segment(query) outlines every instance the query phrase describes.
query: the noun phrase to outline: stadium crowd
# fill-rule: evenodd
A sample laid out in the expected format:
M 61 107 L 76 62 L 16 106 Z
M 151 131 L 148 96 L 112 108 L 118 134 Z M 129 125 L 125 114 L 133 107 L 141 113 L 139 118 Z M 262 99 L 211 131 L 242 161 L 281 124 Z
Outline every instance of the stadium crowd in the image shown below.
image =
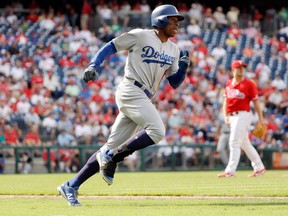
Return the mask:
M 95 9 L 88 1 L 84 1 L 81 14 L 77 14 L 72 6 L 67 6 L 65 13 L 49 8 L 42 10 L 32 5 L 29 9 L 29 13 L 20 13 L 15 10 L 20 5 L 8 5 L 0 14 L 0 145 L 23 146 L 42 146 L 57 145 L 64 146 L 87 145 L 102 145 L 106 141 L 110 128 L 118 112 L 114 100 L 114 91 L 122 77 L 127 52 L 115 54 L 101 66 L 99 79 L 86 85 L 81 78 L 82 72 L 98 49 L 107 41 L 127 30 L 138 20 L 143 28 L 150 26 L 150 7 L 144 0 L 131 5 L 126 1 L 121 5 L 114 1 L 109 5 L 100 0 Z M 159 92 L 153 100 L 159 110 L 167 128 L 166 138 L 159 145 L 180 144 L 200 144 L 211 143 L 216 145 L 220 132 L 222 121 L 220 116 L 225 83 L 230 77 L 230 65 L 232 60 L 241 59 L 248 63 L 247 76 L 257 84 L 266 122 L 268 126 L 268 133 L 263 140 L 251 136 L 252 142 L 259 148 L 288 146 L 288 77 L 287 72 L 288 50 L 288 11 L 285 7 L 279 11 L 267 12 L 277 16 L 276 24 L 277 28 L 271 35 L 264 34 L 262 19 L 265 15 L 254 9 L 253 15 L 243 19 L 243 12 L 233 5 L 226 14 L 221 6 L 214 9 L 194 2 L 190 7 L 182 1 L 178 6 L 179 12 L 185 13 L 187 20 L 173 40 L 182 49 L 190 50 L 192 66 L 188 69 L 186 78 L 182 85 L 175 91 L 165 80 Z M 64 171 L 74 163 L 78 151 L 64 150 L 57 157 L 65 162 Z M 196 150 L 187 148 L 183 150 L 188 157 L 195 158 Z M 96 18 L 99 25 L 98 31 L 93 30 Z M 161 151 L 157 156 L 168 155 L 172 152 Z M 98 12 L 91 20 L 91 10 Z M 13 151 L 8 151 L 6 156 L 13 156 Z M 128 13 L 132 11 L 140 13 Z M 257 121 L 255 116 L 253 123 Z

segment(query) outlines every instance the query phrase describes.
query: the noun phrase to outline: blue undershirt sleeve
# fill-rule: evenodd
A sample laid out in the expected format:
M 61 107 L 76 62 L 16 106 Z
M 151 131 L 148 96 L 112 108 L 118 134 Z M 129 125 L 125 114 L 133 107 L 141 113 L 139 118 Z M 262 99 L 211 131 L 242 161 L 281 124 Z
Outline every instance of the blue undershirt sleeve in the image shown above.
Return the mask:
M 175 89 L 180 86 L 180 84 L 184 81 L 186 73 L 187 72 L 183 71 L 179 68 L 179 69 L 176 73 L 171 76 L 170 76 L 167 78 L 169 82 L 170 85 Z
M 90 66 L 94 67 L 96 69 L 100 66 L 105 59 L 111 55 L 117 52 L 117 51 L 113 42 L 111 41 L 110 41 L 100 49 L 97 53 L 92 59 L 90 62 Z

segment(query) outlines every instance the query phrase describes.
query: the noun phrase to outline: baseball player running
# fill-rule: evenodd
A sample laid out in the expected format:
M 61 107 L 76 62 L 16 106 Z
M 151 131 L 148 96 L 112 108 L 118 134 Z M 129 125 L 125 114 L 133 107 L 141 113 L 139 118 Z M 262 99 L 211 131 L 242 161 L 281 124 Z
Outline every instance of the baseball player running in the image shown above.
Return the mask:
M 185 77 L 186 70 L 190 63 L 189 51 L 179 51 L 178 47 L 168 39 L 174 37 L 178 31 L 180 21 L 184 20 L 184 16 L 180 15 L 177 10 L 173 5 L 162 5 L 155 8 L 151 15 L 151 22 L 153 29 L 136 29 L 118 36 L 101 48 L 91 61 L 89 67 L 85 69 L 83 76 L 85 82 L 96 80 L 98 75 L 97 69 L 102 62 L 110 55 L 116 52 L 124 50 L 128 50 L 129 52 L 125 68 L 124 78 L 120 84 L 116 92 L 116 101 L 119 111 L 106 144 L 89 158 L 84 167 L 70 180 L 59 186 L 57 189 L 62 196 L 67 200 L 69 205 L 74 206 L 82 205 L 77 201 L 77 192 L 79 188 L 86 180 L 99 171 L 103 178 L 109 185 L 113 183 L 114 174 L 118 162 L 123 161 L 125 157 L 131 154 L 135 151 L 157 143 L 165 136 L 165 127 L 157 110 L 150 100 L 158 89 L 161 81 L 165 77 L 173 88 L 177 88 L 183 81 Z
M 250 101 L 254 102 L 253 103 L 259 119 L 259 122 L 263 123 L 263 117 L 261 108 L 258 99 L 258 95 L 256 85 L 251 81 L 245 78 L 245 68 L 247 66 L 243 61 L 237 60 L 233 62 L 231 67 L 233 75 L 233 78 L 226 83 L 226 89 L 224 95 L 223 110 L 224 114 L 225 122 L 230 128 L 230 133 L 229 144 L 230 152 L 229 161 L 227 166 L 224 172 L 218 175 L 218 177 L 234 177 L 240 159 L 241 149 L 245 152 L 251 162 L 254 172 L 248 176 L 252 177 L 256 177 L 264 174 L 266 170 L 262 162 L 258 153 L 252 145 L 249 139 L 249 128 L 251 123 L 252 115 L 250 112 Z

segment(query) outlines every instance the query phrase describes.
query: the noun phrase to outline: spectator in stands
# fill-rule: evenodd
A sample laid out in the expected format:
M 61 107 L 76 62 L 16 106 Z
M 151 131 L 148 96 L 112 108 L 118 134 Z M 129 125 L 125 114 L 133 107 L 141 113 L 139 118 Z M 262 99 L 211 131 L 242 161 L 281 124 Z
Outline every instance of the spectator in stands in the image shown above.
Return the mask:
M 20 98 L 19 102 L 17 104 L 17 109 L 18 113 L 24 114 L 24 115 L 28 113 L 31 107 L 31 103 L 30 105 L 28 98 L 24 95 L 23 94 Z
M 108 6 L 108 4 L 103 1 L 99 1 L 101 2 L 98 4 L 96 8 L 100 18 L 101 18 L 102 22 L 102 25 L 105 24 L 110 26 L 113 22 L 114 16 L 113 12 Z
M 75 9 L 75 7 L 70 4 L 66 4 L 65 7 L 66 14 L 67 18 L 68 21 L 70 26 L 73 28 L 77 25 L 78 17 L 79 17 Z
M 258 85 L 260 88 L 264 86 L 270 78 L 271 74 L 271 70 L 269 66 L 266 63 L 264 58 L 261 58 L 261 61 L 256 65 L 255 72 L 256 76 L 258 79 Z
M 86 122 L 85 121 L 80 119 L 81 120 L 76 121 L 75 130 L 74 128 L 74 133 L 78 141 L 78 144 L 91 145 L 92 143 L 92 130 L 91 125 Z
M 122 24 L 123 29 L 126 29 L 128 26 L 130 19 L 129 14 L 128 14 L 131 10 L 131 6 L 127 0 L 124 0 L 120 6 L 120 8 L 118 18 L 120 19 L 120 23 Z
M 5 144 L 6 144 L 5 140 L 5 136 L 3 130 L 2 125 L 0 125 L 0 146 L 4 145 Z
M 68 82 L 66 87 L 65 88 L 65 93 L 70 96 L 73 97 L 77 97 L 80 93 L 80 89 L 79 87 L 72 78 L 68 78 Z
M 228 22 L 231 25 L 239 22 L 239 17 L 240 11 L 237 7 L 233 6 L 230 6 L 229 10 L 226 15 Z
M 18 123 L 12 123 L 8 124 L 8 123 L 4 125 L 4 132 L 5 140 L 6 144 L 13 146 L 20 146 L 21 144 L 20 140 L 22 137 L 22 132 L 19 128 L 17 124 Z
M 204 29 L 208 29 L 213 30 L 215 29 L 216 25 L 217 24 L 212 11 L 212 8 L 208 7 L 204 9 L 203 16 L 203 23 Z
M 24 144 L 28 146 L 40 146 L 42 145 L 42 141 L 41 141 L 39 132 L 39 128 L 38 128 L 39 126 L 35 124 L 33 124 L 32 126 L 31 124 L 30 131 L 25 135 L 24 140 Z
M 253 46 L 250 44 L 249 43 L 248 47 L 244 47 L 244 50 L 243 48 L 242 53 L 243 57 L 245 57 L 252 58 L 254 54 Z
M 141 0 L 140 6 L 140 10 L 143 14 L 141 15 L 140 19 L 142 23 L 142 27 L 145 28 L 150 25 L 150 15 L 149 15 L 151 10 L 150 6 L 147 2 L 146 0 Z
M 280 75 L 276 75 L 275 77 L 276 78 L 272 80 L 271 85 L 273 87 L 278 89 L 279 90 L 283 90 L 287 88 L 287 84 L 285 82 L 281 77 Z
M 35 124 L 35 125 L 39 125 L 41 124 L 41 120 L 39 116 L 36 112 L 34 108 L 32 107 L 30 107 L 29 112 L 25 113 L 24 120 L 25 124 L 28 128 Z
M 11 102 L 12 104 L 11 100 L 15 99 L 13 98 L 11 98 L 8 103 L 5 103 L 0 101 L 0 117 L 5 118 L 3 119 L 9 120 L 9 117 L 12 115 L 13 111 L 11 107 L 10 106 Z
M 237 39 L 235 38 L 233 34 L 229 34 L 227 39 L 225 41 L 226 46 L 233 47 L 237 47 L 238 43 Z
M 55 141 L 56 135 L 57 123 L 55 119 L 55 116 L 53 112 L 51 112 L 45 117 L 44 118 L 42 122 L 43 130 L 44 128 L 43 134 L 44 132 L 44 136 L 46 139 L 46 141 Z
M 255 38 L 258 33 L 258 31 L 256 27 L 254 26 L 252 21 L 250 19 L 247 24 L 247 27 L 244 29 L 243 29 L 242 33 L 246 35 L 247 37 L 251 38 Z
M 6 17 L 7 22 L 11 25 L 13 25 L 18 21 L 18 17 L 14 14 L 13 8 L 10 8 L 8 11 L 8 15 Z
M 56 75 L 53 71 L 54 70 L 49 70 L 45 73 L 44 74 L 43 83 L 43 87 L 44 87 L 50 91 L 51 92 L 51 96 L 54 97 L 56 96 L 56 91 L 60 90 L 61 86 L 60 83 L 59 76 Z
M 187 33 L 191 40 L 194 36 L 200 36 L 201 34 L 201 29 L 199 25 L 197 20 L 195 18 L 191 18 L 190 21 L 190 22 L 186 29 Z
M 22 79 L 23 79 L 26 74 L 25 70 L 22 68 L 22 64 L 20 60 L 17 59 L 15 62 L 15 65 L 12 65 L 10 73 L 14 81 L 18 81 Z
M 264 16 L 263 15 L 257 8 L 255 8 L 252 13 L 252 20 L 253 24 L 257 30 L 259 30 L 260 32 L 261 28 L 261 23 L 263 19 Z
M 282 118 L 282 122 L 281 122 L 283 126 L 284 133 L 286 133 L 287 135 L 288 131 L 288 110 L 287 108 Z
M 32 161 L 32 157 L 30 156 L 28 152 L 25 151 L 20 154 L 19 167 L 18 165 L 19 169 L 19 173 L 26 174 L 31 173 L 32 169 L 32 165 L 33 165 Z
M 11 63 L 7 58 L 7 60 L 3 58 L 1 62 L 0 72 L 0 76 L 1 75 L 5 76 L 2 78 L 10 76 L 11 67 Z M 2 83 L 2 80 L 1 81 Z
M 288 11 L 286 7 L 284 5 L 278 12 L 278 23 L 279 21 L 278 26 L 280 28 L 284 28 L 282 27 L 287 26 L 288 22 Z
M 81 9 L 80 24 L 81 29 L 85 28 L 89 26 L 89 16 L 93 13 L 93 9 L 91 5 L 88 0 L 83 0 L 83 4 Z
M 214 18 L 216 23 L 216 28 L 221 30 L 225 30 L 228 24 L 228 21 L 225 14 L 223 12 L 223 8 L 220 6 L 218 6 L 214 12 L 213 15 Z
M 16 42 L 16 38 L 14 38 L 14 35 L 11 40 L 13 40 L 11 46 L 9 46 L 8 51 L 11 55 L 16 55 L 20 53 L 19 49 L 19 45 L 17 41 Z
M 1 151 L 0 154 L 0 174 L 3 174 L 5 169 L 5 162 L 4 155 Z
M 55 29 L 56 25 L 55 21 L 54 20 L 54 13 L 55 12 L 51 11 L 47 14 L 41 14 L 43 15 L 42 18 L 39 23 L 40 27 L 49 31 L 51 31 Z
M 137 167 L 138 167 L 139 161 L 138 152 L 134 152 L 134 153 L 125 158 L 123 162 L 124 165 L 127 166 L 128 170 L 132 172 L 136 171 Z
M 43 56 L 43 58 L 39 61 L 38 65 L 39 69 L 40 69 L 46 72 L 47 71 L 51 71 L 53 70 L 55 65 L 55 61 L 53 57 L 49 54 L 48 53 L 44 53 Z
M 279 111 L 280 105 L 281 104 L 283 100 L 283 96 L 281 90 L 280 90 L 277 88 L 275 88 L 275 91 L 270 94 L 268 98 L 268 100 L 266 106 L 270 112 L 271 113 L 277 113 Z
M 58 167 L 58 160 L 54 151 L 52 150 L 54 149 L 50 149 L 50 171 L 53 173 L 57 171 Z M 48 151 L 46 148 L 43 150 L 42 157 L 46 167 L 49 168 L 48 165 L 49 165 L 48 162 Z
M 192 3 L 190 8 L 188 12 L 188 14 L 191 20 L 192 18 L 196 19 L 199 25 L 202 26 L 203 19 L 202 16 L 203 10 L 203 6 L 198 2 L 194 2 L 196 3 Z
M 30 10 L 30 11 L 26 17 L 26 20 L 31 22 L 34 23 L 38 21 L 39 17 L 36 11 L 34 10 Z
M 74 133 L 73 132 L 73 125 L 71 121 L 72 120 L 69 120 L 66 114 L 67 113 L 62 112 L 61 114 L 60 112 L 60 119 L 57 124 L 57 130 L 59 131 L 61 131 L 66 130 L 64 131 L 70 134 Z
M 61 148 L 57 151 L 59 151 L 59 163 L 60 171 L 64 171 L 69 173 L 72 171 L 77 171 L 79 167 L 79 161 L 76 156 L 76 155 L 80 154 L 79 153 L 77 149 Z M 75 137 L 71 134 L 66 131 L 66 129 L 61 129 L 59 135 L 58 134 L 57 139 L 58 145 L 60 145 L 62 147 L 70 147 L 75 146 L 77 145 Z M 72 167 L 74 167 L 75 165 L 76 169 Z
M 238 23 L 234 22 L 236 23 L 231 23 L 227 30 L 227 34 L 230 34 L 228 35 L 232 34 L 234 37 L 234 38 L 238 39 L 242 32 L 239 26 L 238 27 Z
M 217 61 L 222 59 L 226 56 L 227 52 L 220 43 L 218 45 L 213 48 L 211 52 L 211 57 L 212 55 L 215 59 Z

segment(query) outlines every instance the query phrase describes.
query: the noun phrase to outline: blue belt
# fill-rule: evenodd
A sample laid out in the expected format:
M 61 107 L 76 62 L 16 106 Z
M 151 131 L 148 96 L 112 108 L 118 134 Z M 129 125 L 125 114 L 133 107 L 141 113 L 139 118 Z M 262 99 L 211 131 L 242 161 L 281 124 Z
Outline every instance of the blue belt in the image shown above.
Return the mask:
M 143 90 L 147 97 L 150 99 L 155 95 L 153 94 L 151 94 L 149 90 L 145 88 L 142 84 L 137 81 L 134 81 L 134 85 L 138 87 Z

